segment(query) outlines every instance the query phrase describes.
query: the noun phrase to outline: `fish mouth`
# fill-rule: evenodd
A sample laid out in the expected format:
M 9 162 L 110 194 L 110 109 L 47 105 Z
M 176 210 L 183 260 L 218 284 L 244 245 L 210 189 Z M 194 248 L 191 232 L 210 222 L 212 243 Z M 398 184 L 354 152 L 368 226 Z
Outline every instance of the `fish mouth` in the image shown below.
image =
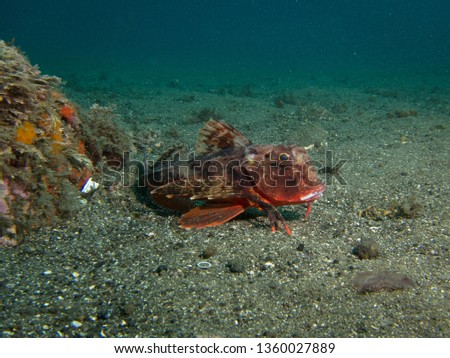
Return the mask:
M 324 184 L 320 184 L 312 188 L 305 193 L 301 193 L 303 194 L 298 199 L 302 202 L 309 202 L 314 201 L 320 198 L 323 194 L 326 188 Z

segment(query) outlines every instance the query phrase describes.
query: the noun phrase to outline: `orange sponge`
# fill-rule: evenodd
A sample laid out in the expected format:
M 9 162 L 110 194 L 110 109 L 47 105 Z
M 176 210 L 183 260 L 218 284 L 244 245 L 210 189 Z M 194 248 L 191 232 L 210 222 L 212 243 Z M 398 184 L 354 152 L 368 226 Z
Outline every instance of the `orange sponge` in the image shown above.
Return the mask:
M 16 141 L 19 142 L 26 144 L 32 144 L 37 137 L 37 135 L 34 127 L 32 123 L 28 122 L 25 122 L 22 126 L 17 129 L 16 136 Z
M 69 122 L 71 122 L 72 121 L 75 114 L 75 112 L 74 108 L 68 105 L 64 105 L 61 109 L 61 116 Z

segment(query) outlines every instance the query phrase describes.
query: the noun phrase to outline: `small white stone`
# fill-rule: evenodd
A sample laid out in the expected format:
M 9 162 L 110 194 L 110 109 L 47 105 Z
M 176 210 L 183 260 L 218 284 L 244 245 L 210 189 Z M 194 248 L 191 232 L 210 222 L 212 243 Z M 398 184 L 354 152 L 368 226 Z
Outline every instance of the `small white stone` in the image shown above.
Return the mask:
M 271 262 L 268 262 L 264 263 L 265 270 L 266 269 L 271 269 L 275 267 L 275 265 Z
M 78 328 L 82 326 L 82 323 L 76 320 L 75 320 L 71 322 L 71 326 L 74 328 Z
M 79 201 L 81 205 L 85 205 L 89 202 L 85 199 L 83 198 L 79 200 Z
M 52 271 L 51 270 L 47 270 L 43 272 L 43 275 L 48 275 L 52 274 Z
M 72 274 L 72 277 L 77 278 L 81 275 L 77 272 L 72 272 L 71 276 Z

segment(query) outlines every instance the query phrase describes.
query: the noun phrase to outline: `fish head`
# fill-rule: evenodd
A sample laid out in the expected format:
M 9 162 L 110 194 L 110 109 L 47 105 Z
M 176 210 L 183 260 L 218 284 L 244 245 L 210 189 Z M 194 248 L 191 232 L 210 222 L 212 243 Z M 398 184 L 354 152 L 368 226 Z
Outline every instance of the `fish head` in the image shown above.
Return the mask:
M 243 166 L 246 172 L 253 180 L 253 188 L 263 197 L 274 206 L 305 203 L 311 202 L 319 198 L 325 190 L 325 186 L 319 177 L 316 170 L 312 164 L 305 148 L 294 145 L 251 145 L 246 148 L 245 158 Z

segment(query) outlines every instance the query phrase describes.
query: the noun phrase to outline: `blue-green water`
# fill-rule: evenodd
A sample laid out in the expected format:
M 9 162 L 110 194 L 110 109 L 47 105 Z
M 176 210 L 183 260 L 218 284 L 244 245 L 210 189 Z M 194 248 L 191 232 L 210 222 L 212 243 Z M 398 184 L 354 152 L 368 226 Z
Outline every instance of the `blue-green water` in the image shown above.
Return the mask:
M 15 39 L 15 44 L 21 47 L 35 64 L 39 64 L 44 72 L 63 76 L 69 73 L 93 72 L 106 70 L 120 74 L 133 73 L 138 75 L 199 78 L 218 77 L 231 80 L 246 77 L 252 79 L 269 77 L 292 78 L 296 76 L 343 75 L 355 78 L 373 75 L 390 77 L 394 73 L 407 76 L 412 73 L 436 77 L 447 76 L 450 68 L 450 2 L 445 0 L 342 0 L 338 1 L 320 0 L 164 0 L 136 1 L 4 0 L 0 16 L 0 37 L 5 40 Z
M 0 245 L 22 245 L 12 250 L 0 249 L 0 337 L 450 337 L 448 314 L 448 196 L 450 85 L 450 0 L 186 0 L 110 1 L 62 0 L 0 0 L 0 39 L 13 40 L 45 74 L 60 76 L 66 84 L 61 89 L 68 100 L 54 101 L 26 81 L 6 88 L 6 100 L 0 101 L 0 139 L 2 171 L 0 207 Z M 272 235 L 269 218 L 249 213 L 222 225 L 198 230 L 178 228 L 180 214 L 160 210 L 129 187 L 139 175 L 137 160 L 154 160 L 179 148 L 193 149 L 199 130 L 210 117 L 223 119 L 244 133 L 254 144 L 292 144 L 308 147 L 309 156 L 327 185 L 323 198 L 315 202 L 309 220 L 303 220 L 306 208 L 296 204 L 279 208 L 293 234 L 289 236 L 280 230 Z M 90 157 L 99 161 L 92 178 L 103 185 L 81 204 L 64 176 L 73 168 L 85 167 L 82 142 Z M 403 285 L 385 279 L 399 276 L 404 286 L 405 276 L 418 285 L 403 291 L 357 294 L 363 286 L 391 289 Z M 29 147 L 17 139 L 22 120 L 36 124 L 38 139 Z M 73 105 L 83 126 L 65 119 L 52 126 L 62 103 Z M 109 159 L 118 159 L 125 148 L 130 172 L 105 167 Z M 355 247 L 369 247 L 372 259 L 355 256 Z M 0 93 L 4 92 L 2 77 L 17 82 L 21 77 L 0 74 Z M 43 226 L 27 234 L 22 228 L 38 224 Z M 56 130 L 63 134 L 62 150 L 57 142 Z M 206 258 L 211 267 L 203 270 L 198 264 Z

